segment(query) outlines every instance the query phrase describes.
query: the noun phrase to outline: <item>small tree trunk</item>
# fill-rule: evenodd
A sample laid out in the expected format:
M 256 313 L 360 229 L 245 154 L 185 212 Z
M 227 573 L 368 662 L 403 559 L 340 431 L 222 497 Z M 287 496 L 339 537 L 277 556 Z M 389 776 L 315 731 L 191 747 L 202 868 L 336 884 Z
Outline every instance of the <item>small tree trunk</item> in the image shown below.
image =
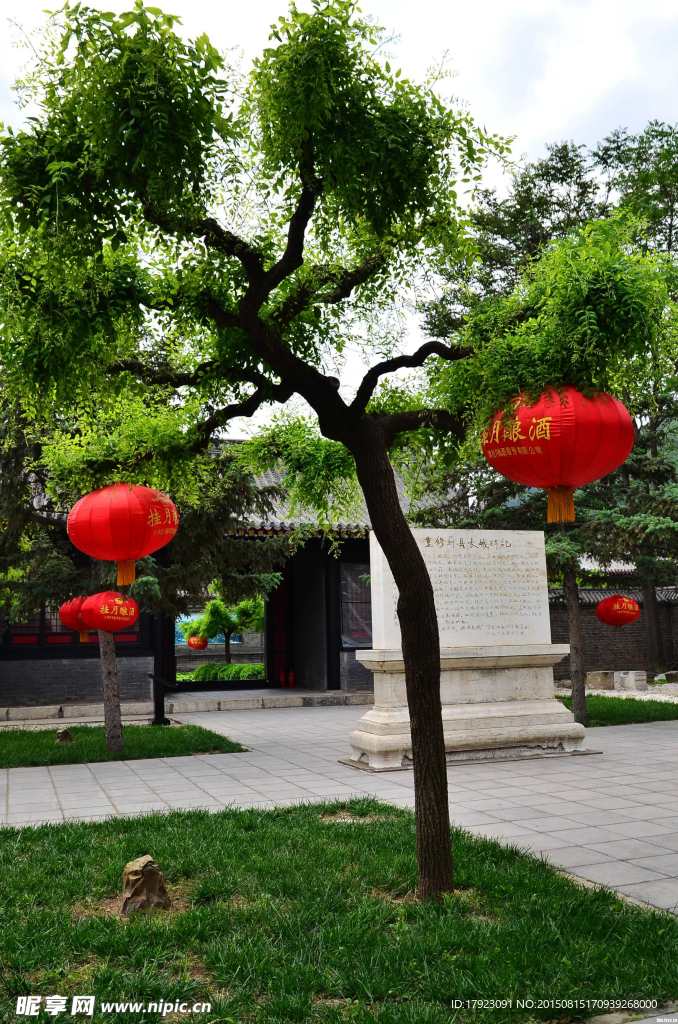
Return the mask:
M 651 582 L 642 587 L 647 643 L 647 683 L 654 683 L 655 675 L 665 669 L 659 612 L 655 588 Z
M 400 507 L 393 473 L 381 429 L 367 423 L 358 438 L 353 435 L 351 446 L 373 529 L 391 569 L 399 594 L 397 609 L 401 632 L 412 743 L 419 885 L 418 894 L 421 899 L 431 899 L 453 891 L 453 874 L 446 762 L 440 691 L 440 653 L 438 625 L 432 585 L 424 560 Z
M 119 752 L 123 750 L 123 740 L 119 688 L 118 683 L 117 662 L 113 634 L 99 629 L 100 655 L 102 670 L 103 695 L 106 744 L 107 750 L 111 752 Z
M 231 654 L 230 645 L 231 637 L 234 631 L 225 632 L 225 657 L 226 663 L 231 664 Z
M 566 568 L 563 574 L 564 588 L 568 611 L 570 654 L 570 672 L 572 688 L 572 707 L 575 720 L 584 725 L 587 720 L 587 715 L 585 691 L 585 676 L 581 610 L 579 600 L 578 587 L 574 568 Z

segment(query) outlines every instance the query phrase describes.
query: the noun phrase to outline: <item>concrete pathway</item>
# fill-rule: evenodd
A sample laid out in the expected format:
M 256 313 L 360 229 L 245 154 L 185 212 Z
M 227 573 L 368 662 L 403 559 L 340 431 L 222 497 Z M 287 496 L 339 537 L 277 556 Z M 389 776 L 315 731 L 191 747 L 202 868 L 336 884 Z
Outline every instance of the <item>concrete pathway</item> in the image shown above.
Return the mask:
M 450 804 L 453 822 L 477 834 L 493 837 L 546 856 L 554 865 L 664 909 L 678 910 L 678 721 L 590 730 L 587 745 L 603 751 L 603 755 L 461 765 L 449 768 Z M 347 737 L 365 709 L 342 706 L 185 714 L 180 718 L 233 737 L 251 749 L 247 753 L 7 770 L 0 771 L 0 822 L 15 825 L 136 814 L 154 810 L 288 805 L 304 801 L 369 795 L 403 806 L 413 807 L 412 771 L 370 774 L 337 763 L 348 754 Z

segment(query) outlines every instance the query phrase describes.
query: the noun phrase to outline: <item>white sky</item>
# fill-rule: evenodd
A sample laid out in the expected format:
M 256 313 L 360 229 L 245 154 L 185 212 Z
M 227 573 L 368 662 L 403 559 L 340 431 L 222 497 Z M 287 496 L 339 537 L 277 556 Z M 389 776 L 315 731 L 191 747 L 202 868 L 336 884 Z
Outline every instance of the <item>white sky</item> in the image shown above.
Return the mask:
M 544 144 L 568 139 L 593 145 L 618 126 L 637 132 L 652 118 L 678 123 L 678 2 L 672 0 L 421 0 L 361 0 L 363 14 L 372 15 L 399 39 L 388 47 L 404 74 L 417 79 L 447 51 L 457 78 L 449 86 L 487 130 L 517 137 L 513 147 L 514 157 L 542 155 Z M 218 48 L 242 47 L 245 55 L 244 71 L 250 59 L 267 44 L 270 23 L 286 10 L 286 0 L 152 0 L 167 11 L 182 18 L 184 34 L 193 37 L 205 31 Z M 41 23 L 46 0 L 0 0 L 0 120 L 17 126 L 23 117 L 14 104 L 10 86 L 26 55 L 11 45 L 21 34 L 9 22 L 16 21 L 28 31 Z M 89 0 L 90 7 L 118 11 L 132 7 L 131 0 Z M 357 365 L 348 368 L 347 381 L 359 376 Z M 413 347 L 419 341 L 414 323 L 409 341 Z

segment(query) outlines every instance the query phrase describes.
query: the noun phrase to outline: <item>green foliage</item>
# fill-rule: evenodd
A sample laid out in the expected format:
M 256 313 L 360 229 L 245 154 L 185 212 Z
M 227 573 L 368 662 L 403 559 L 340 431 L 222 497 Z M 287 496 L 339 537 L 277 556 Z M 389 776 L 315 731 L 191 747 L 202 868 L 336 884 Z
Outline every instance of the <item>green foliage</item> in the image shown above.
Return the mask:
M 462 215 L 457 209 L 457 188 L 472 189 L 488 153 L 503 154 L 504 142 L 479 130 L 469 115 L 441 98 L 429 84 L 418 86 L 394 73 L 375 48 L 382 31 L 362 19 L 351 0 L 317 1 L 311 15 L 290 7 L 248 80 L 233 90 L 225 62 L 205 37 L 186 44 L 175 31 L 176 19 L 138 3 L 126 15 L 107 15 L 77 3 L 51 17 L 52 36 L 23 85 L 39 110 L 24 132 L 7 130 L 0 141 L 0 192 L 7 242 L 0 257 L 0 301 L 6 312 L 0 331 L 0 370 L 35 431 L 54 494 L 97 487 L 121 478 L 160 487 L 196 506 L 209 486 L 208 444 L 257 386 L 268 401 L 278 396 L 279 380 L 239 319 L 255 265 L 271 273 L 288 241 L 287 225 L 298 202 L 314 197 L 301 258 L 294 253 L 257 310 L 261 329 L 305 362 L 322 369 L 339 358 L 349 338 L 388 354 L 399 331 L 383 328 L 433 252 L 465 252 Z M 336 441 L 323 446 L 310 428 L 290 426 L 277 447 L 298 452 L 288 463 L 293 506 L 317 508 L 323 524 L 335 508 L 347 514 L 356 497 L 352 460 Z M 259 462 L 269 464 L 281 457 L 275 445 L 262 441 Z M 239 257 L 249 252 L 248 270 Z
M 207 663 L 199 666 L 191 672 L 182 675 L 182 681 L 206 682 L 238 680 L 257 680 L 265 678 L 264 664 Z
M 574 569 L 578 574 L 580 567 L 580 563 L 583 550 L 583 545 L 579 536 L 575 530 L 557 530 L 549 535 L 545 544 L 547 567 L 550 578 L 559 582 L 565 569 Z
M 242 599 L 236 606 L 228 607 L 223 600 L 217 599 L 208 601 L 202 615 L 187 622 L 179 622 L 179 628 L 186 640 L 193 635 L 213 639 L 223 633 L 228 644 L 231 634 L 249 631 L 261 632 L 264 628 L 264 604 L 260 597 Z M 281 579 L 277 575 L 273 582 L 274 587 Z
M 512 167 L 506 195 L 499 198 L 495 190 L 484 188 L 479 191 L 477 204 L 470 210 L 469 225 L 477 258 L 470 263 L 452 257 L 442 264 L 441 271 L 445 286 L 436 298 L 422 303 L 425 333 L 437 338 L 453 338 L 464 323 L 465 316 L 480 301 L 488 296 L 509 295 L 518 284 L 521 273 L 552 240 L 566 237 L 570 232 L 606 215 L 609 209 L 609 198 L 592 159 L 583 146 L 568 142 L 546 146 L 547 155 L 534 162 Z
M 290 518 L 306 515 L 318 520 L 321 528 L 329 527 L 333 521 L 360 517 L 363 513 L 353 457 L 343 444 L 322 437 L 315 422 L 305 417 L 279 416 L 269 428 L 241 445 L 239 457 L 244 467 L 261 472 L 281 467 L 285 473 L 283 481 L 290 503 L 288 511 Z
M 432 89 L 416 86 L 376 58 L 381 31 L 371 23 L 358 18 L 355 0 L 314 0 L 312 15 L 298 10 L 292 2 L 289 14 L 272 27 L 272 39 L 278 43 L 255 62 L 251 93 L 261 127 L 261 146 L 264 170 L 279 182 L 299 166 L 301 182 L 322 190 L 328 214 L 351 222 L 364 221 L 380 237 L 400 223 L 411 224 L 426 216 L 449 216 L 456 197 L 450 190 L 454 172 L 448 149 L 455 147 L 463 173 L 471 174 L 483 150 L 484 136 L 467 116 L 447 108 Z
M 140 302 L 148 298 L 148 275 L 138 268 L 135 258 L 129 251 L 114 252 L 107 246 L 99 255 L 81 257 L 73 239 L 67 236 L 48 238 L 39 230 L 23 236 L 6 229 L 0 251 L 0 289 L 3 311 L 0 333 L 4 384 L 22 397 L 28 411 L 39 418 L 41 400 L 87 400 L 90 383 L 101 375 L 96 373 L 102 354 L 107 348 L 122 355 L 129 346 L 131 338 L 141 330 L 144 318 Z
M 168 215 L 204 213 L 203 198 L 207 162 L 216 155 L 218 140 L 230 137 L 232 125 L 222 111 L 229 84 L 217 76 L 225 64 L 205 35 L 186 45 L 173 30 L 176 19 L 136 1 L 134 10 L 117 17 L 77 4 L 67 4 L 55 18 L 62 37 L 42 55 L 39 65 L 26 85 L 43 110 L 28 131 L 7 132 L 1 137 L 4 211 L 23 228 L 40 227 L 53 234 L 76 233 L 80 243 L 89 238 L 94 248 L 107 237 L 115 248 L 127 240 L 130 222 L 137 220 L 139 204 L 161 209 Z
M 586 727 L 623 725 L 636 723 L 674 720 L 678 719 L 678 704 L 655 700 L 642 700 L 629 697 L 610 697 L 602 695 L 587 695 L 586 702 L 588 720 Z M 571 697 L 557 697 L 571 710 Z
M 296 540 L 287 536 L 254 542 L 236 534 L 252 515 L 270 516 L 276 489 L 254 487 L 251 476 L 242 470 L 228 450 L 201 461 L 200 494 L 190 479 L 184 484 L 177 476 L 177 490 L 171 492 L 179 511 L 181 527 L 173 541 L 159 553 L 137 561 L 137 581 L 129 590 L 143 611 L 171 616 L 187 614 L 189 608 L 207 600 L 216 579 L 221 597 L 230 604 L 270 592 L 279 583 L 278 569 L 295 549 Z M 80 469 L 54 458 L 59 476 L 45 469 L 45 449 L 49 449 L 49 434 L 43 445 L 11 408 L 4 404 L 0 421 L 0 631 L 46 604 L 55 608 L 69 598 L 116 586 L 116 563 L 95 562 L 75 549 L 66 536 L 66 512 L 81 495 L 79 480 L 92 480 L 81 466 L 98 452 L 73 446 L 81 460 Z M 150 470 L 145 459 L 134 476 L 141 482 L 157 484 L 161 461 Z
M 610 188 L 619 193 L 621 207 L 629 210 L 645 223 L 651 246 L 661 252 L 670 253 L 676 248 L 676 220 L 678 212 L 678 127 L 652 119 L 642 132 L 636 135 L 629 134 L 625 129 L 616 129 L 596 149 L 593 155 L 597 165 L 607 176 Z
M 669 293 L 676 274 L 668 260 L 632 248 L 633 228 L 623 219 L 595 222 L 547 248 L 539 259 L 524 272 L 519 288 L 507 298 L 488 299 L 473 310 L 460 338 L 477 349 L 472 359 L 429 368 L 431 385 L 452 410 L 463 411 L 480 427 L 500 408 L 510 408 L 511 399 L 522 393 L 535 400 L 544 390 L 570 384 L 585 392 L 604 390 L 617 394 L 627 381 L 636 380 L 646 354 L 659 345 L 661 337 L 669 334 L 675 347 L 676 319 Z
M 13 730 L 4 732 L 0 746 L 0 769 L 8 768 L 87 763 L 120 760 L 177 757 L 198 753 L 227 753 L 243 751 L 241 745 L 225 737 L 195 725 L 185 725 L 164 728 L 132 725 L 124 725 L 124 750 L 114 754 L 106 749 L 104 726 L 68 726 L 74 741 L 71 745 L 55 742 L 55 729 L 35 730 Z
M 580 581 L 619 587 L 609 563 L 620 561 L 635 567 L 634 586 L 676 582 L 674 525 L 677 520 L 678 475 L 675 457 L 677 416 L 675 367 L 678 351 L 673 300 L 675 288 L 673 258 L 645 259 L 644 252 L 670 252 L 673 227 L 671 176 L 674 129 L 652 123 L 640 137 L 613 132 L 595 154 L 585 158 L 581 146 L 550 147 L 547 158 L 519 170 L 508 198 L 501 201 L 485 196 L 485 205 L 474 214 L 477 237 L 487 265 L 474 280 L 475 297 L 468 305 L 468 331 L 494 317 L 501 325 L 499 345 L 491 359 L 508 378 L 506 391 L 527 387 L 534 365 L 515 377 L 516 362 L 529 356 L 531 342 L 522 336 L 512 352 L 515 330 L 507 315 L 515 308 L 537 335 L 543 324 L 545 342 L 551 337 L 550 324 L 528 307 L 532 288 L 542 279 L 548 287 L 556 273 L 557 292 L 566 289 L 565 301 L 544 307 L 550 316 L 554 307 L 563 327 L 555 354 L 535 343 L 531 352 L 543 370 L 537 386 L 559 378 L 603 385 L 623 400 L 636 420 L 635 448 L 624 465 L 605 479 L 576 490 L 576 523 L 566 528 L 546 527 L 545 493 L 516 485 L 490 470 L 472 440 L 460 453 L 442 444 L 431 453 L 423 484 L 429 504 L 415 513 L 414 520 L 442 526 L 547 529 L 547 564 L 553 583 L 586 552 L 607 568 L 578 570 Z M 647 304 L 646 325 L 650 331 L 642 354 L 620 341 L 625 329 L 615 310 L 606 311 L 610 300 L 624 308 L 620 285 Z M 581 303 L 581 324 L 590 329 L 591 312 L 581 300 L 590 298 L 596 326 L 618 338 L 619 352 L 608 364 L 608 374 L 596 378 L 596 365 L 592 365 L 577 325 L 577 306 Z M 611 221 L 589 226 L 589 239 L 603 228 L 613 235 L 609 247 L 601 245 L 593 263 L 578 260 L 569 268 L 562 265 L 586 236 L 580 230 L 563 243 L 557 239 L 607 203 Z M 452 302 L 456 278 L 450 273 L 450 292 L 437 309 L 429 309 L 429 330 L 464 337 L 463 320 Z M 642 231 L 610 209 L 604 183 L 593 174 L 597 166 L 620 193 L 622 208 L 644 216 Z M 495 333 L 488 331 L 487 347 L 495 345 Z M 570 330 L 577 347 L 561 336 Z M 599 297 L 609 281 L 608 299 Z M 616 262 L 624 269 L 616 281 Z
M 26 992 L 26 978 L 38 977 L 46 990 L 69 996 L 83 992 L 83 970 L 87 970 L 87 992 L 105 1000 L 211 1002 L 209 1020 L 317 1024 L 448 1024 L 457 1014 L 453 1000 L 481 1000 L 463 1019 L 479 1024 L 522 1023 L 553 1020 L 552 1000 L 672 999 L 675 995 L 678 924 L 674 916 L 629 904 L 608 888 L 584 888 L 539 858 L 460 830 L 453 830 L 456 878 L 454 895 L 423 903 L 412 897 L 417 885 L 415 820 L 409 811 L 368 799 L 261 810 L 194 811 L 3 830 L 0 846 L 3 898 L 0 908 L 0 944 L 4 989 L 0 1014 L 11 1020 L 18 995 Z M 149 849 L 162 868 L 171 895 L 183 899 L 182 911 L 166 915 L 138 915 L 127 923 L 110 916 L 109 903 L 119 897 L 121 871 L 125 864 Z M 490 1008 L 482 1000 L 490 994 L 513 1000 L 513 1009 Z M 535 1008 L 516 1008 L 515 996 L 536 1002 Z M 146 1013 L 149 1024 L 162 1017 Z

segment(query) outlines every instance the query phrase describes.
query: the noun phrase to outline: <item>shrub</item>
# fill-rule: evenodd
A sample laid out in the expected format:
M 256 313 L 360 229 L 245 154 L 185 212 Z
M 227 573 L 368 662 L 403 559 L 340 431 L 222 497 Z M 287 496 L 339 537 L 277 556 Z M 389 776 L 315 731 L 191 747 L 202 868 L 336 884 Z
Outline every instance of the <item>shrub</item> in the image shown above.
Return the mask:
M 196 668 L 189 676 L 193 681 L 222 681 L 242 679 L 261 679 L 265 677 L 263 664 L 238 664 L 218 663 L 216 664 L 204 664 Z

